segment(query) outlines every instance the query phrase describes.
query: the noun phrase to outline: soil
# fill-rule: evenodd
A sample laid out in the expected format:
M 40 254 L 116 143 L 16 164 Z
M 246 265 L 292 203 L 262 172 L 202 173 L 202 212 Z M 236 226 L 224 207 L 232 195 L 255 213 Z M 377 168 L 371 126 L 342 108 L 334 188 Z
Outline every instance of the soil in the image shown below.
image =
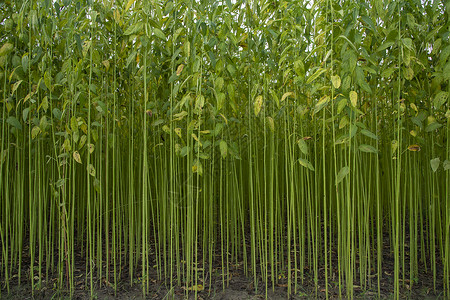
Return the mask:
M 213 270 L 212 274 L 207 273 L 207 279 L 203 282 L 199 280 L 200 287 L 197 295 L 197 299 L 245 300 L 244 299 L 288 299 L 287 286 L 287 279 L 281 276 L 276 284 L 267 286 L 267 298 L 266 297 L 266 286 L 258 275 L 257 289 L 255 289 L 253 277 L 245 275 L 242 264 L 229 264 L 230 277 L 223 290 L 221 260 L 213 262 Z M 94 277 L 94 292 L 93 299 L 186 299 L 186 291 L 184 287 L 176 286 L 172 288 L 163 281 L 157 279 L 156 269 L 150 268 L 149 292 L 144 296 L 142 292 L 142 286 L 137 275 L 134 285 L 130 283 L 127 265 L 122 265 L 116 292 L 111 284 L 104 279 L 99 280 Z M 69 292 L 56 290 L 57 278 L 49 276 L 49 280 L 43 280 L 40 288 L 36 288 L 33 295 L 29 278 L 29 266 L 30 259 L 27 255 L 28 250 L 24 249 L 23 265 L 27 267 L 22 270 L 22 281 L 19 286 L 17 274 L 10 278 L 9 285 L 9 295 L 6 289 L 4 278 L 0 278 L 1 284 L 1 292 L 0 299 L 70 299 Z M 428 263 L 428 272 L 425 272 L 425 264 L 419 265 L 419 279 L 412 283 L 408 280 L 409 274 L 405 272 L 405 281 L 401 280 L 400 297 L 404 299 L 444 299 L 442 270 L 437 268 L 435 289 L 431 271 Z M 370 276 L 371 281 L 365 288 L 358 286 L 359 278 L 354 280 L 354 298 L 359 299 L 393 299 L 394 283 L 393 279 L 394 267 L 394 258 L 386 241 L 383 252 L 383 273 L 380 283 L 380 294 L 378 294 L 377 279 L 376 273 Z M 325 299 L 325 275 L 323 267 L 319 271 L 319 276 L 317 285 L 314 281 L 312 271 L 306 266 L 303 283 L 299 280 L 296 292 L 292 286 L 292 293 L 290 299 L 307 299 L 314 298 Z M 74 278 L 75 289 L 71 299 L 91 299 L 89 285 L 89 277 L 86 281 L 86 272 L 85 259 L 82 258 L 80 249 L 78 249 Z M 330 299 L 339 299 L 339 289 L 337 285 L 336 272 L 337 261 L 332 261 L 333 271 L 329 276 L 329 286 L 328 291 Z M 195 291 L 189 291 L 188 298 L 195 299 Z M 343 288 L 341 292 L 345 300 L 347 292 Z M 408 270 L 409 259 L 406 258 L 405 265 Z M 441 262 L 437 261 L 436 265 L 441 266 Z M 113 280 L 112 269 L 110 279 Z M 210 269 L 206 265 L 205 270 Z M 138 270 L 134 273 L 139 274 Z

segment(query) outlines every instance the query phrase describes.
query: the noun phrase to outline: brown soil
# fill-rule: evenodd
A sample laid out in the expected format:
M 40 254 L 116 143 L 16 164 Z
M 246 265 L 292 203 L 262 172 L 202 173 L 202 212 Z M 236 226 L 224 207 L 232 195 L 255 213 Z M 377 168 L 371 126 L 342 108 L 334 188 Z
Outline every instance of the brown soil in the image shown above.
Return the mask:
M 199 279 L 198 284 L 202 285 L 202 290 L 197 293 L 198 299 L 221 299 L 225 300 L 266 299 L 266 287 L 258 274 L 257 290 L 255 288 L 253 278 L 250 274 L 246 277 L 242 264 L 229 264 L 229 280 L 225 279 L 225 290 L 223 287 L 221 261 L 217 260 L 213 264 L 213 273 L 207 272 L 205 283 Z M 157 274 L 156 269 L 150 268 L 149 292 L 143 296 L 139 275 L 135 276 L 134 285 L 130 284 L 130 277 L 127 265 L 122 264 L 116 292 L 114 292 L 113 286 L 104 279 L 98 280 L 94 275 L 94 299 L 185 299 L 187 294 L 185 288 L 179 286 L 171 287 L 163 281 L 157 280 Z M 40 288 L 36 288 L 33 295 L 31 288 L 28 249 L 24 249 L 23 266 L 21 284 L 19 285 L 17 274 L 10 278 L 9 285 L 9 295 L 6 289 L 4 278 L 0 278 L 1 288 L 1 299 L 70 299 L 68 291 L 56 292 L 57 278 L 49 276 L 49 280 L 43 280 Z M 358 277 L 354 282 L 354 298 L 359 299 L 393 299 L 394 283 L 394 257 L 386 240 L 383 251 L 383 273 L 380 283 L 380 292 L 378 296 L 377 277 L 376 273 L 371 275 L 366 287 L 360 287 Z M 425 270 L 425 265 L 421 262 L 419 269 L 420 274 L 415 282 L 409 282 L 409 273 L 405 273 L 405 281 L 401 280 L 400 296 L 404 299 L 444 299 L 442 279 L 442 270 L 437 268 L 435 289 L 429 261 L 427 272 Z M 296 292 L 292 286 L 291 299 L 325 298 L 325 276 L 323 266 L 321 267 L 317 284 L 314 282 L 312 270 L 305 266 L 303 282 L 299 279 Z M 89 277 L 86 281 L 86 271 L 85 260 L 81 255 L 81 250 L 77 249 L 79 253 L 76 260 L 74 279 L 75 289 L 72 299 L 90 299 Z M 267 287 L 267 299 L 288 299 L 287 288 L 287 279 L 280 275 L 278 281 L 274 286 L 270 283 Z M 328 291 L 330 299 L 339 299 L 339 292 L 337 274 L 337 263 L 336 258 L 332 263 L 333 271 L 329 272 Z M 192 290 L 188 292 L 188 299 L 195 299 L 195 294 Z M 409 258 L 406 256 L 405 267 L 409 270 Z M 341 292 L 344 299 L 347 291 L 343 288 Z M 109 281 L 113 280 L 112 269 Z M 440 266 L 442 262 L 438 261 L 436 266 Z M 140 270 L 135 270 L 135 274 L 139 274 Z M 331 257 L 338 257 L 334 253 Z M 205 270 L 210 269 L 206 265 Z M 355 275 L 359 271 L 355 269 Z

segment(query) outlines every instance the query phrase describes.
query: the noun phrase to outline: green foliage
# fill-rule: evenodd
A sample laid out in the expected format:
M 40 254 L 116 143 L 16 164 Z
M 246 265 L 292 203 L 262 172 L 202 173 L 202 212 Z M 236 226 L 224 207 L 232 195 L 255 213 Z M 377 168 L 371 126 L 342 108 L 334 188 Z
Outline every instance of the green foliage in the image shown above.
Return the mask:
M 445 294 L 450 294 L 449 88 L 450 70 L 448 7 L 437 2 L 389 1 L 202 1 L 186 0 L 164 1 L 17 1 L 0 2 L 1 27 L 0 34 L 1 137 L 0 162 L 0 237 L 2 249 L 0 277 L 7 286 L 14 270 L 21 281 L 22 253 L 29 252 L 31 286 L 39 286 L 47 273 L 57 276 L 58 289 L 75 288 L 75 247 L 82 247 L 90 279 L 91 296 L 96 285 L 106 282 L 117 288 L 122 266 L 129 266 L 130 282 L 139 276 L 144 294 L 148 291 L 154 261 L 158 280 L 185 286 L 186 295 L 210 289 L 214 263 L 220 260 L 224 287 L 231 277 L 230 265 L 239 262 L 254 280 L 256 290 L 260 279 L 275 288 L 281 274 L 287 274 L 288 294 L 295 294 L 309 271 L 317 286 L 323 269 L 328 293 L 328 276 L 351 298 L 354 285 L 368 288 L 381 282 L 383 252 L 393 250 L 395 263 L 395 296 L 408 278 L 418 278 L 419 266 L 426 262 L 435 282 L 442 267 Z M 383 241 L 388 240 L 392 248 L 383 248 Z

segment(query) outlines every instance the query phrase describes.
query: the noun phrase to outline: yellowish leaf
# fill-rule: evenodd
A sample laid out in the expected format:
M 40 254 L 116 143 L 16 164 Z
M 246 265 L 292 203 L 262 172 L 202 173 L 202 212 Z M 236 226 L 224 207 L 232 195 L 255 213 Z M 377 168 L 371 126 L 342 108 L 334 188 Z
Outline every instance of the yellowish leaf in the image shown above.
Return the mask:
M 117 24 L 118 23 L 120 22 L 120 14 L 116 8 L 114 11 L 114 18 Z
M 199 284 L 198 285 L 194 285 L 194 286 L 188 288 L 188 290 L 195 291 L 202 291 L 204 289 L 203 285 Z
M 36 126 L 35 125 L 31 131 L 32 140 L 33 139 L 37 138 L 36 137 L 41 131 L 40 127 Z
M 181 138 L 182 137 L 181 134 L 181 128 L 175 128 L 174 130 L 177 135 Z
M 335 76 L 331 76 L 331 80 L 334 87 L 335 89 L 336 87 L 336 89 L 340 87 L 341 83 L 341 77 L 340 79 L 339 75 L 333 75 Z
M 222 114 L 219 114 L 224 120 L 226 124 L 227 125 L 228 125 L 228 121 L 226 117 Z
M 179 76 L 183 70 L 184 66 L 184 64 L 180 64 L 177 68 L 176 75 Z
M 268 116 L 267 118 L 266 116 L 267 122 L 271 131 L 274 132 L 274 121 L 272 117 Z
M 87 167 L 88 174 L 94 177 L 95 177 L 96 171 L 93 165 L 91 164 L 90 163 Z
M 345 116 L 340 120 L 339 125 L 339 129 L 341 129 L 345 127 L 349 122 L 349 120 L 347 116 Z
M 105 67 L 108 72 L 110 65 L 110 64 L 109 60 L 104 60 L 102 63 Z
M 82 164 L 81 158 L 79 153 L 77 152 L 79 151 L 75 151 L 74 150 L 73 155 L 74 160 L 80 164 Z
M 263 97 L 260 95 L 255 98 L 254 107 L 254 112 L 256 116 L 260 113 L 262 106 L 263 101 Z
M 90 154 L 92 154 L 95 148 L 93 144 L 88 144 L 87 146 Z
M 280 101 L 281 102 L 283 102 L 287 97 L 292 96 L 295 94 L 292 92 L 287 92 L 285 93 L 284 93 Z
M 132 5 L 135 1 L 136 0 L 129 0 L 126 6 L 125 11 L 127 11 Z
M 357 103 L 357 93 L 354 91 L 350 91 L 349 95 L 350 99 L 350 101 L 353 107 L 356 107 Z
M 199 139 L 196 135 L 197 134 L 192 133 L 191 135 L 194 139 L 194 140 L 198 142 L 201 147 L 202 145 L 202 144 Z
M 408 146 L 408 150 L 411 151 L 420 151 L 421 149 L 419 145 L 415 144 Z

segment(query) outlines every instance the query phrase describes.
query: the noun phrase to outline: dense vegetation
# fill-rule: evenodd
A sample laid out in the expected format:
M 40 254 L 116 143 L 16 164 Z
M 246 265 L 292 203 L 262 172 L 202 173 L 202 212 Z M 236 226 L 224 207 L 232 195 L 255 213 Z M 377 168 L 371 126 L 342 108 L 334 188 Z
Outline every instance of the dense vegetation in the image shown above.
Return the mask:
M 420 265 L 437 282 L 443 282 L 447 297 L 450 291 L 450 114 L 448 97 L 450 76 L 449 7 L 440 1 L 398 0 L 344 1 L 318 0 L 313 2 L 293 0 L 215 1 L 173 0 L 120 1 L 60 0 L 8 0 L 0 2 L 0 119 L 0 197 L 1 281 L 8 289 L 10 277 L 16 276 L 24 283 L 28 278 L 36 289 L 47 276 L 58 276 L 58 289 L 73 291 L 75 253 L 79 247 L 85 261 L 87 285 L 92 291 L 101 278 L 116 286 L 124 265 L 129 269 L 130 282 L 141 284 L 144 293 L 148 290 L 150 269 L 156 268 L 159 279 L 165 280 L 169 286 L 184 285 L 188 294 L 207 288 L 214 261 L 220 261 L 224 287 L 232 264 L 239 264 L 255 282 L 263 281 L 270 290 L 285 273 L 289 293 L 295 293 L 308 271 L 317 280 L 323 271 L 327 290 L 332 277 L 343 296 L 353 297 L 353 286 L 377 286 L 383 275 L 383 251 L 394 255 L 394 295 L 397 299 L 402 283 L 416 284 Z M 23 255 L 30 256 L 29 274 L 23 274 Z M 437 276 L 437 269 L 443 269 L 443 276 Z

